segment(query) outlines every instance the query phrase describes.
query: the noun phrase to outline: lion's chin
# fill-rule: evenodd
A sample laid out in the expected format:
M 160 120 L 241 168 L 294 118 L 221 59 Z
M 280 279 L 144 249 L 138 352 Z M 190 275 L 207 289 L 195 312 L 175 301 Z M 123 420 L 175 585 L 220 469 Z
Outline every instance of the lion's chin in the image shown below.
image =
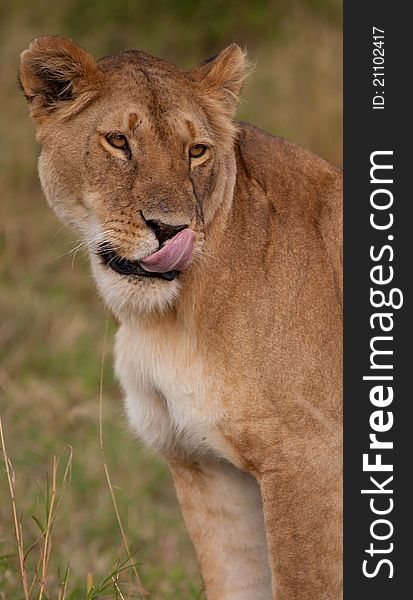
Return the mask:
M 177 299 L 181 287 L 178 278 L 167 279 L 167 278 L 140 276 L 136 274 L 121 274 L 103 263 L 98 256 L 91 256 L 91 265 L 93 276 L 100 294 L 111 311 L 120 320 L 136 315 L 158 312 L 162 313 L 173 306 Z

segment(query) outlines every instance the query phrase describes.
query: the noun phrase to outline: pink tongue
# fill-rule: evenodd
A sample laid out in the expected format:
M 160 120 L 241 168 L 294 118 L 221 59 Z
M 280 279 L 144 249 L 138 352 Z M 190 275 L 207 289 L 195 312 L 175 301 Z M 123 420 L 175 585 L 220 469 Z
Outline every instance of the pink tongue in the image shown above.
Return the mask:
M 161 249 L 139 261 L 141 266 L 146 270 L 150 272 L 156 272 L 163 273 L 175 270 L 180 271 L 184 270 L 191 263 L 195 239 L 195 233 L 190 229 L 184 229 L 165 243 Z

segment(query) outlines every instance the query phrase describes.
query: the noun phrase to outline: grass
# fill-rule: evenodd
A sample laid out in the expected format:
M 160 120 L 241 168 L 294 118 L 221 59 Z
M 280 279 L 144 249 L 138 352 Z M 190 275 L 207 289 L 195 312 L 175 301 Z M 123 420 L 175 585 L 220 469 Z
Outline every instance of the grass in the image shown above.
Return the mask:
M 100 431 L 96 431 L 96 462 L 100 462 L 100 472 L 96 482 L 91 477 L 84 483 L 71 477 L 72 472 L 76 472 L 76 465 L 71 448 L 67 449 L 68 458 L 62 469 L 63 455 L 59 458 L 53 457 L 49 473 L 45 472 L 41 479 L 33 479 L 26 489 L 27 497 L 22 500 L 21 489 L 24 483 L 24 473 L 13 467 L 6 445 L 3 425 L 0 417 L 1 446 L 3 453 L 3 463 L 8 484 L 9 502 L 6 493 L 2 495 L 2 508 L 10 507 L 10 530 L 4 529 L 2 533 L 2 556 L 0 560 L 0 597 L 10 599 L 21 585 L 24 600 L 34 599 L 71 598 L 75 600 L 99 598 L 104 593 L 113 593 L 113 597 L 135 598 L 144 597 L 139 574 L 142 556 L 148 555 L 144 548 L 135 547 L 131 553 L 127 539 L 130 534 L 131 522 L 123 491 L 114 486 L 110 475 L 103 439 L 104 422 Z M 145 584 L 151 586 L 155 597 L 198 597 L 201 586 L 199 579 L 191 582 L 179 555 L 170 554 L 169 561 L 170 580 L 159 587 L 159 580 L 166 576 L 162 571 L 162 544 L 155 552 L 159 552 L 153 569 L 143 569 Z M 76 486 L 79 492 L 89 486 L 98 486 L 104 506 L 104 517 L 110 527 L 107 531 L 97 521 L 77 534 L 70 529 L 79 522 L 79 506 L 74 514 L 71 496 Z M 88 540 L 110 541 L 114 546 L 106 550 L 95 548 L 95 555 L 86 567 L 79 568 L 76 559 L 89 559 L 89 548 L 82 548 L 82 537 Z M 164 487 L 167 474 L 164 469 L 159 474 L 159 463 L 152 472 L 157 480 L 156 487 Z M 156 519 L 155 512 L 146 505 L 147 512 L 154 521 L 153 526 L 161 530 L 164 518 Z M 86 519 L 93 519 L 96 513 L 96 504 L 83 506 Z M 70 539 L 63 539 L 64 535 L 75 537 L 74 556 L 70 550 Z M 177 531 L 178 524 L 168 518 L 165 525 Z M 144 487 L 139 494 L 142 507 L 146 504 L 143 497 L 145 493 Z M 146 491 L 152 496 L 155 489 L 149 484 Z M 71 557 L 70 565 L 61 562 L 64 557 Z M 151 461 L 145 460 L 147 469 L 151 468 Z M 28 459 L 21 462 L 28 468 Z M 174 550 L 179 545 L 173 540 Z M 66 495 L 66 507 L 63 497 L 64 491 Z M 162 501 L 158 506 L 162 514 Z M 156 596 L 158 588 L 163 593 Z
M 189 600 L 202 597 L 202 583 L 166 465 L 139 445 L 129 432 L 122 411 L 121 395 L 111 369 L 110 348 L 115 326 L 96 295 L 84 256 L 70 253 L 77 241 L 72 234 L 62 227 L 46 206 L 36 175 L 37 147 L 25 104 L 16 87 L 16 69 L 20 52 L 36 34 L 51 33 L 69 35 L 98 56 L 127 47 L 139 47 L 188 68 L 233 41 L 248 47 L 257 66 L 245 90 L 238 116 L 274 133 L 293 139 L 333 162 L 341 164 L 341 40 L 340 3 L 333 0 L 258 1 L 245 8 L 231 0 L 176 1 L 173 11 L 165 0 L 63 0 L 50 9 L 49 1 L 6 0 L 0 7 L 1 98 L 0 125 L 4 140 L 0 148 L 0 407 L 6 454 L 0 463 L 0 600 L 26 600 L 20 566 L 30 548 L 25 564 L 29 591 L 35 577 L 30 599 L 38 600 L 43 579 L 43 597 L 55 600 L 137 597 L 138 584 L 125 547 L 125 540 L 142 585 L 155 600 Z M 105 345 L 107 357 L 101 377 L 101 360 Z M 103 407 L 100 427 L 100 400 Z
M 122 591 L 123 585 L 121 581 L 122 574 L 127 570 L 132 570 L 135 575 L 135 583 L 133 591 L 131 585 L 128 586 L 127 597 L 132 592 L 142 598 L 146 595 L 125 539 L 127 558 L 123 562 L 119 561 L 99 583 L 94 583 L 92 574 L 88 573 L 84 590 L 76 588 L 69 591 L 70 581 L 69 582 L 70 567 L 68 562 L 63 574 L 57 571 L 57 580 L 52 577 L 49 571 L 49 562 L 51 557 L 53 529 L 60 504 L 67 484 L 70 477 L 73 453 L 71 448 L 62 477 L 63 492 L 58 496 L 57 477 L 60 459 L 53 456 L 51 483 L 47 478 L 45 492 L 39 486 L 39 494 L 41 499 L 43 511 L 43 522 L 34 514 L 32 518 L 40 533 L 26 551 L 24 540 L 23 517 L 19 517 L 15 492 L 15 473 L 7 451 L 1 417 L 0 418 L 0 438 L 10 496 L 11 505 L 13 514 L 14 532 L 19 562 L 19 573 L 23 594 L 25 600 L 35 597 L 39 600 L 48 600 L 55 596 L 59 600 L 96 600 L 109 592 L 116 598 L 125 599 L 126 595 Z M 0 558 L 3 567 L 0 571 L 2 575 L 7 573 L 9 555 Z M 33 555 L 36 555 L 31 574 L 29 565 L 33 560 Z M 113 495 L 114 509 L 118 515 L 116 500 Z M 107 474 L 110 489 L 113 494 L 113 489 Z M 51 595 L 48 589 L 54 588 Z M 108 474 L 106 463 L 104 463 L 106 471 Z M 4 595 L 4 588 L 0 593 Z

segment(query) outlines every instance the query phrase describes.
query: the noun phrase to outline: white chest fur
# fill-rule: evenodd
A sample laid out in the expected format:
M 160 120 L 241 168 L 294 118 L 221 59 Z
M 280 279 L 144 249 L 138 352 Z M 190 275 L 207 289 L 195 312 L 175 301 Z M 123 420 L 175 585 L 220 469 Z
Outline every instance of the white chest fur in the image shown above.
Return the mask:
M 211 373 L 198 348 L 197 341 L 191 333 L 175 325 L 165 323 L 161 326 L 155 326 L 142 323 L 121 325 L 116 338 L 116 370 L 126 395 L 126 408 L 131 426 L 138 436 L 151 447 L 169 456 L 197 457 L 207 454 L 224 457 L 231 460 L 231 452 L 217 427 L 222 419 L 220 382 L 216 374 Z

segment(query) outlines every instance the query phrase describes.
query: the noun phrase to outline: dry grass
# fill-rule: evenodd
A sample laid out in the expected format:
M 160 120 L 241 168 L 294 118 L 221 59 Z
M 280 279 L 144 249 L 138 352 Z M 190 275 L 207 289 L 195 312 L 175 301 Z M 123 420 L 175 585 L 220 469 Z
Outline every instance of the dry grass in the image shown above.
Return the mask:
M 23 515 L 19 516 L 16 495 L 16 478 L 14 469 L 7 450 L 2 420 L 0 414 L 0 439 L 10 497 L 10 501 L 16 546 L 19 562 L 19 572 L 21 580 L 21 584 L 25 600 L 29 600 L 35 597 L 39 600 L 46 600 L 51 597 L 48 591 L 49 565 L 52 548 L 52 534 L 55 521 L 65 488 L 70 478 L 73 454 L 71 447 L 61 482 L 63 490 L 59 496 L 57 480 L 60 458 L 53 456 L 51 487 L 47 486 L 46 492 L 42 496 L 45 512 L 45 520 L 43 525 L 35 515 L 31 515 L 39 529 L 40 533 L 27 549 L 25 545 L 23 523 Z M 59 593 L 59 600 L 64 600 L 67 584 L 67 576 Z M 32 573 L 28 570 L 29 558 L 33 557 L 35 549 L 37 552 Z
M 23 532 L 20 519 L 18 518 L 15 494 L 15 479 L 13 467 L 7 452 L 5 441 L 1 416 L 0 417 L 0 435 L 1 447 L 4 459 L 6 476 L 9 488 L 12 512 L 14 529 L 19 562 L 22 586 L 25 600 L 29 600 L 29 588 L 26 568 L 25 563 L 25 556 L 24 547 Z
M 83 591 L 77 587 L 70 591 L 71 584 L 69 576 L 70 569 L 68 564 L 62 577 L 56 578 L 49 568 L 53 542 L 53 530 L 66 487 L 70 479 L 73 455 L 72 448 L 69 448 L 69 453 L 60 482 L 61 490 L 59 494 L 58 483 L 59 464 L 61 457 L 54 456 L 51 472 L 51 485 L 48 481 L 45 493 L 39 487 L 45 514 L 44 524 L 37 516 L 31 515 L 40 533 L 27 549 L 24 539 L 23 515 L 19 516 L 15 487 L 16 478 L 14 469 L 7 450 L 2 420 L 0 415 L 0 439 L 10 497 L 10 503 L 14 528 L 15 544 L 19 561 L 19 572 L 24 600 L 50 600 L 54 597 L 58 600 L 77 600 L 83 597 Z M 101 450 L 106 477 L 116 515 L 127 555 L 127 559 L 122 562 L 118 560 L 115 566 L 100 583 L 95 586 L 92 573 L 87 573 L 84 600 L 95 600 L 109 590 L 113 591 L 113 596 L 122 600 L 129 598 L 142 598 L 146 595 L 126 539 L 107 465 L 104 455 L 103 434 L 101 429 L 100 438 Z M 124 586 L 121 577 L 127 570 L 131 570 L 135 578 L 134 586 L 129 584 L 124 594 L 121 590 Z M 4 561 L 10 557 L 3 557 Z
M 112 597 L 126 598 L 139 586 L 130 564 L 130 555 L 144 587 L 154 599 L 169 600 L 197 598 L 202 589 L 194 554 L 181 518 L 168 470 L 162 462 L 138 446 L 129 434 L 122 413 L 121 401 L 108 356 L 102 376 L 99 358 L 104 351 L 105 313 L 91 282 L 87 262 L 80 253 L 69 254 L 78 241 L 58 223 L 45 204 L 36 175 L 37 148 L 25 104 L 16 87 L 16 69 L 19 53 L 36 34 L 53 33 L 69 35 L 98 55 L 123 48 L 137 46 L 187 67 L 234 40 L 248 47 L 257 65 L 245 92 L 238 116 L 300 143 L 336 163 L 341 164 L 341 34 L 337 5 L 333 0 L 259 2 L 235 10 L 235 1 L 206 0 L 197 3 L 177 0 L 174 15 L 163 0 L 88 0 L 63 0 L 52 7 L 44 0 L 7 0 L 0 5 L 1 100 L 0 127 L 4 138 L 0 150 L 0 411 L 7 447 L 0 473 L 0 558 L 0 580 L 0 600 L 25 600 L 36 575 L 36 582 L 30 593 L 38 598 L 43 580 L 44 597 L 63 600 L 91 599 L 103 586 Z M 68 447 L 73 447 L 70 478 L 61 459 Z M 104 391 L 104 412 L 99 420 L 100 382 Z M 107 336 L 109 347 L 115 326 L 109 319 Z M 27 586 L 21 581 L 22 560 L 27 574 Z M 104 440 L 104 462 L 100 446 L 100 434 Z M 35 515 L 42 526 L 42 532 L 31 516 Z M 47 518 L 53 496 L 53 514 Z M 117 519 L 122 522 L 124 541 Z

